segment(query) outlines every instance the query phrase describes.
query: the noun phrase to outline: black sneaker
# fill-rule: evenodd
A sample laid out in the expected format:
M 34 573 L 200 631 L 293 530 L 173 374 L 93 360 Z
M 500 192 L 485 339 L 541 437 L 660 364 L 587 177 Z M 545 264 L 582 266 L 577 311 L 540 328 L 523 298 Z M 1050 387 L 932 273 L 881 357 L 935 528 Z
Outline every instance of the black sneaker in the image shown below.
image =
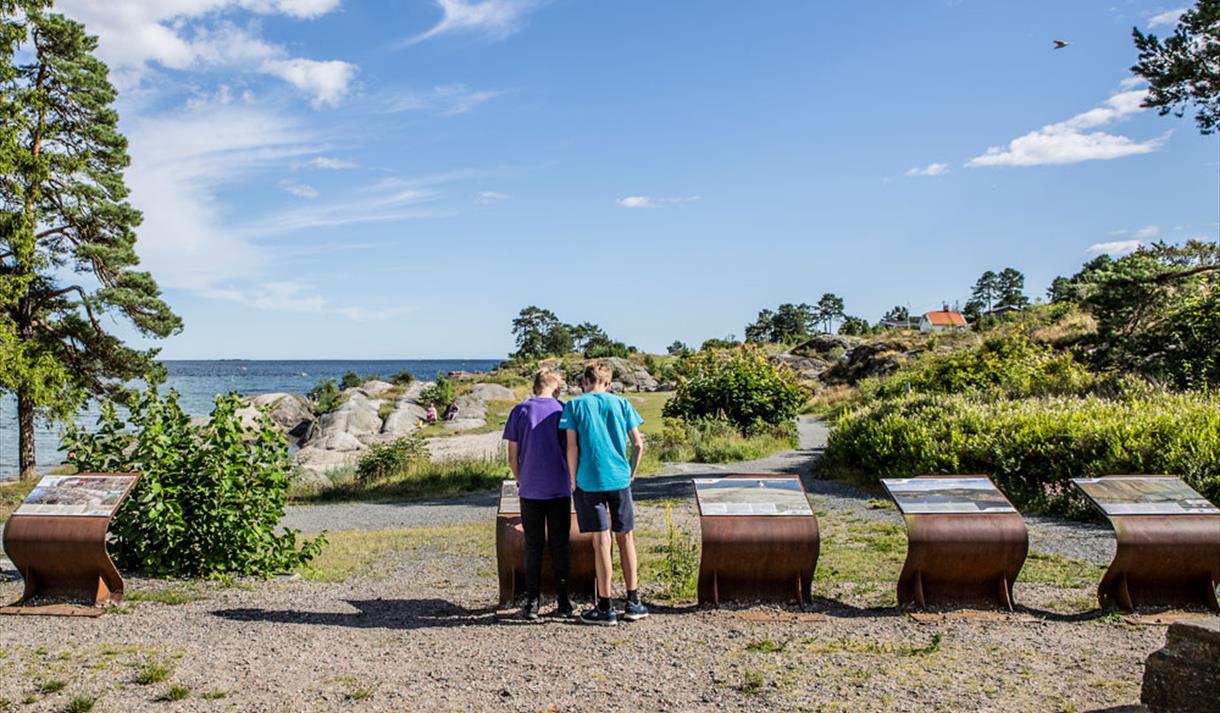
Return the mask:
M 558 599 L 555 615 L 562 618 L 572 618 L 577 616 L 577 613 L 573 604 L 567 597 L 562 597 Z
M 530 621 L 535 621 L 539 620 L 539 602 L 537 598 L 531 598 L 533 597 L 527 599 L 525 604 L 520 611 L 520 617 L 525 620 Z
M 625 602 L 623 615 L 623 619 L 627 621 L 635 621 L 649 617 L 649 612 L 646 606 L 639 602 L 632 602 L 629 600 Z
M 618 618 L 613 606 L 605 611 L 594 608 L 582 612 L 579 618 L 582 623 L 586 624 L 607 625 L 612 626 L 618 624 Z

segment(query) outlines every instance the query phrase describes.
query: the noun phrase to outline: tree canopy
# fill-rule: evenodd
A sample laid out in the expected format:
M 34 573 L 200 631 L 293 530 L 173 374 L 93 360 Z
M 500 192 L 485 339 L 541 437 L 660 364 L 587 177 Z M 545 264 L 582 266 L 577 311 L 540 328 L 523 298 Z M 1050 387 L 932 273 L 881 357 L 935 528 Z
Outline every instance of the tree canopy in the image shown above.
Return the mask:
M 1197 5 L 1183 14 L 1173 33 L 1163 40 L 1152 33 L 1144 34 L 1137 28 L 1132 29 L 1134 43 L 1139 52 L 1138 61 L 1130 70 L 1148 81 L 1149 87 L 1143 106 L 1157 109 L 1160 115 L 1172 113 L 1181 118 L 1192 104 L 1197 110 L 1195 121 L 1201 133 L 1210 135 L 1220 124 L 1220 0 L 1198 0 Z

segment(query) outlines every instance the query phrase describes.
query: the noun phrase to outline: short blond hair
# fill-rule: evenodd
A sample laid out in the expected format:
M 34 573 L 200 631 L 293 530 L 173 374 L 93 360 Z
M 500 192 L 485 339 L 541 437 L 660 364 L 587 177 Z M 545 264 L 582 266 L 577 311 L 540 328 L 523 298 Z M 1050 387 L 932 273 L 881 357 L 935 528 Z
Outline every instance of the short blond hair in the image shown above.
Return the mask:
M 562 385 L 563 380 L 557 372 L 548 368 L 541 368 L 534 374 L 533 391 L 536 394 L 552 391 Z
M 613 369 L 609 364 L 603 361 L 597 361 L 586 365 L 582 377 L 582 382 L 598 385 L 611 385 L 613 378 Z

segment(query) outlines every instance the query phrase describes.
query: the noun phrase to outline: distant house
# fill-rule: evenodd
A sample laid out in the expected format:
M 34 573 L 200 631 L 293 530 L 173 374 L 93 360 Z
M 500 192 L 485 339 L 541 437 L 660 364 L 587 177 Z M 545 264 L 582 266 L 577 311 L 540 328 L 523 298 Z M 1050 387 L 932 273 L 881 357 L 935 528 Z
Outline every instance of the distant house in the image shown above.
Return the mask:
M 882 320 L 879 324 L 883 327 L 891 329 L 919 329 L 922 319 L 921 317 L 908 317 L 910 318 L 895 320 Z
M 941 311 L 926 312 L 922 317 L 919 324 L 919 331 L 924 332 L 959 331 L 968 329 L 969 325 L 965 318 L 959 311 L 950 310 L 946 304 Z
M 994 308 L 983 313 L 986 316 L 999 317 L 1014 312 L 1020 312 L 1024 309 L 1022 306 L 1014 305 L 1002 305 Z

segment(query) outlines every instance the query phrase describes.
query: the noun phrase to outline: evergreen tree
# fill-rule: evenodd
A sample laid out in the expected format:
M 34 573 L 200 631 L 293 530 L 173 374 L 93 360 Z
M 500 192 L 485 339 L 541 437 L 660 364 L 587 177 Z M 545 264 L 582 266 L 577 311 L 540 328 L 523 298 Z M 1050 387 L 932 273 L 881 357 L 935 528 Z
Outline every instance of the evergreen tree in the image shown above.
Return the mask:
M 999 275 L 989 270 L 981 275 L 973 288 L 971 298 L 967 304 L 967 309 L 972 311 L 981 312 L 992 310 L 997 299 L 1001 293 L 1001 285 Z
M 1157 108 L 1160 115 L 1172 113 L 1179 117 L 1185 115 L 1187 105 L 1193 104 L 1197 109 L 1195 120 L 1201 134 L 1211 134 L 1220 124 L 1220 0 L 1198 0 L 1196 6 L 1183 14 L 1173 33 L 1163 41 L 1153 34 L 1142 34 L 1138 28 L 1133 28 L 1134 43 L 1139 52 L 1139 61 L 1130 70 L 1150 83 L 1143 107 Z
M 812 306 L 804 303 L 797 305 L 786 303 L 778 307 L 773 320 L 773 332 L 771 341 L 778 343 L 791 343 L 800 341 L 809 337 L 815 327 L 818 317 Z
M 515 338 L 517 350 L 513 355 L 515 358 L 530 359 L 546 356 L 548 352 L 548 338 L 550 334 L 560 323 L 555 314 L 549 310 L 533 306 L 528 306 L 520 311 L 519 316 L 512 321 L 512 332 Z
M 908 308 L 904 306 L 899 305 L 892 308 L 882 316 L 882 320 L 886 322 L 907 323 L 910 317 Z
M 846 316 L 838 332 L 841 335 L 854 336 L 861 336 L 869 334 L 872 330 L 868 322 L 862 318 L 855 316 Z
M 103 316 L 122 316 L 144 336 L 164 337 L 181 330 L 181 321 L 161 298 L 158 286 L 148 273 L 136 270 L 138 260 L 134 247 L 141 214 L 128 203 L 123 173 L 129 162 L 126 139 L 117 131 L 118 117 L 112 106 L 116 97 L 104 63 L 93 56 L 98 42 L 81 24 L 50 11 L 50 0 L 0 0 L 0 332 L 6 337 L 0 351 L 0 388 L 17 392 L 21 478 L 35 475 L 34 418 L 67 420 L 86 396 L 123 395 L 124 382 L 156 371 L 155 350 L 142 351 L 129 348 L 103 328 Z M 70 271 L 86 278 L 74 285 L 64 280 Z
M 817 317 L 824 325 L 824 332 L 828 334 L 832 333 L 834 320 L 844 316 L 845 303 L 843 299 L 831 293 L 827 293 L 822 296 L 817 305 Z
M 744 332 L 746 341 L 752 343 L 762 343 L 774 341 L 774 321 L 775 313 L 769 309 L 763 309 L 758 314 L 756 321 L 746 326 Z
M 1029 304 L 1029 299 L 1024 293 L 1025 276 L 1019 271 L 1010 267 L 1004 269 L 997 277 L 998 297 L 995 307 L 1010 307 L 1023 308 Z

